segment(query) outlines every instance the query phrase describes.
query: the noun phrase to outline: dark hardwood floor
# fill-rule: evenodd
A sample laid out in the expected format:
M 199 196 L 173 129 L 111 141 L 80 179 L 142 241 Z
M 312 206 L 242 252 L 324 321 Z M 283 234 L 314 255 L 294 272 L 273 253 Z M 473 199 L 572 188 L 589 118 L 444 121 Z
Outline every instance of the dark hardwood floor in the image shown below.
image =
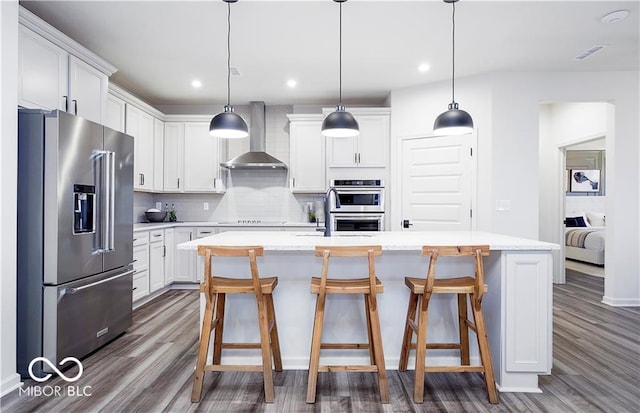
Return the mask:
M 190 397 L 197 346 L 198 292 L 173 290 L 135 311 L 134 322 L 128 333 L 84 360 L 84 372 L 79 382 L 68 384 L 56 377 L 45 385 L 66 387 L 72 384 L 85 390 L 86 396 L 28 396 L 17 391 L 1 399 L 0 408 L 3 412 L 234 412 L 616 412 L 640 412 L 640 308 L 613 308 L 600 303 L 603 290 L 603 279 L 567 270 L 567 284 L 554 286 L 554 361 L 552 374 L 540 378 L 541 394 L 501 393 L 499 405 L 488 404 L 481 374 L 445 373 L 427 374 L 424 405 L 412 403 L 413 372 L 388 371 L 391 404 L 383 405 L 378 402 L 374 373 L 319 373 L 317 404 L 305 404 L 307 371 L 285 371 L 275 374 L 276 404 L 263 404 L 262 374 L 241 372 L 207 373 L 205 380 L 202 402 L 191 404 Z M 43 386 L 28 379 L 24 388 Z

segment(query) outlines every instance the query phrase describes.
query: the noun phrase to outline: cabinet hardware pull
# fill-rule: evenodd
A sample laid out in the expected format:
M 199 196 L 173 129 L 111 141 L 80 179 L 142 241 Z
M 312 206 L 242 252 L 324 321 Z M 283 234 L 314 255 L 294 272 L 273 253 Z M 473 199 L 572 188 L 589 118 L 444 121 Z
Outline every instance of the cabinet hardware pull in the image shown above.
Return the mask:
M 63 96 L 63 97 L 65 100 L 65 112 L 68 112 L 68 96 L 64 95 L 66 96 Z
M 292 178 L 293 183 L 292 181 L 292 185 L 295 189 L 295 178 L 296 177 Z
M 163 257 L 166 257 L 166 245 L 163 245 Z
M 158 237 L 162 236 L 162 234 L 154 234 L 154 237 Z
M 216 182 L 217 180 L 217 178 L 214 177 L 213 180 L 213 186 L 215 190 L 217 186 L 216 184 L 218 183 Z
M 132 291 L 134 291 L 139 287 L 134 287 L 133 286 Z
M 177 188 L 180 188 L 180 178 L 177 178 Z
M 354 153 L 354 163 L 358 164 L 357 163 L 357 153 Z
M 77 115 L 78 113 L 78 104 L 77 100 L 76 101 L 75 99 L 71 101 L 74 102 L 74 111 L 75 113 L 73 114 Z

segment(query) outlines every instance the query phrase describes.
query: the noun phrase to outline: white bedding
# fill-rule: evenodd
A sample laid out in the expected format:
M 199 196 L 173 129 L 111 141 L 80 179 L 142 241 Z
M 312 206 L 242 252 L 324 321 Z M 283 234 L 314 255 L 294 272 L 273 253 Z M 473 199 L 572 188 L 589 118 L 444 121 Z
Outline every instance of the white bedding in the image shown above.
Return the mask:
M 566 229 L 565 244 L 567 244 L 565 248 L 565 254 L 566 258 L 582 261 L 598 265 L 604 265 L 605 235 L 605 227 L 570 227 Z M 566 242 L 570 235 L 570 234 L 577 235 L 577 232 L 573 232 L 570 230 L 592 230 L 595 229 L 595 231 L 589 231 L 588 235 L 584 238 L 584 248 L 570 246 L 568 242 Z

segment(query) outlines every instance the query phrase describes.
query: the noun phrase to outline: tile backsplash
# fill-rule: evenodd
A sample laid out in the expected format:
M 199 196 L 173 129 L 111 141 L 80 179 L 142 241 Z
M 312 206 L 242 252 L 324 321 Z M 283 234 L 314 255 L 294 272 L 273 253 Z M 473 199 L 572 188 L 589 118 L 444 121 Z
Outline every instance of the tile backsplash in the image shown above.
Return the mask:
M 255 219 L 265 221 L 281 221 L 298 222 L 307 220 L 305 207 L 308 202 L 314 202 L 318 215 L 322 216 L 322 204 L 323 194 L 294 194 L 289 190 L 288 170 L 221 170 L 227 191 L 223 194 L 178 194 L 160 193 L 156 194 L 136 192 L 134 196 L 134 222 L 145 222 L 144 213 L 147 209 L 156 207 L 156 203 L 160 202 L 163 208 L 174 204 L 178 221 L 235 221 L 239 219 Z M 265 117 L 266 152 L 289 164 L 289 134 L 287 113 L 295 113 L 295 107 L 283 105 L 273 106 L 266 105 Z M 249 150 L 248 139 L 228 145 L 226 157 L 231 158 Z M 204 209 L 204 203 L 208 203 L 208 210 Z

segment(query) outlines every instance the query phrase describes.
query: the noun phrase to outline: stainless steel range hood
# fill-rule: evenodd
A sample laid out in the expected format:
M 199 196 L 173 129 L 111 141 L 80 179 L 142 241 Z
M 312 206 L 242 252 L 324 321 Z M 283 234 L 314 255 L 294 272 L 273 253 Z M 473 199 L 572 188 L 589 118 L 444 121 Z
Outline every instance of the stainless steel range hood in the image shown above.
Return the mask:
M 287 166 L 281 161 L 265 152 L 266 143 L 265 116 L 265 106 L 264 102 L 250 102 L 250 151 L 220 164 L 223 167 L 230 169 L 275 169 L 286 170 Z

